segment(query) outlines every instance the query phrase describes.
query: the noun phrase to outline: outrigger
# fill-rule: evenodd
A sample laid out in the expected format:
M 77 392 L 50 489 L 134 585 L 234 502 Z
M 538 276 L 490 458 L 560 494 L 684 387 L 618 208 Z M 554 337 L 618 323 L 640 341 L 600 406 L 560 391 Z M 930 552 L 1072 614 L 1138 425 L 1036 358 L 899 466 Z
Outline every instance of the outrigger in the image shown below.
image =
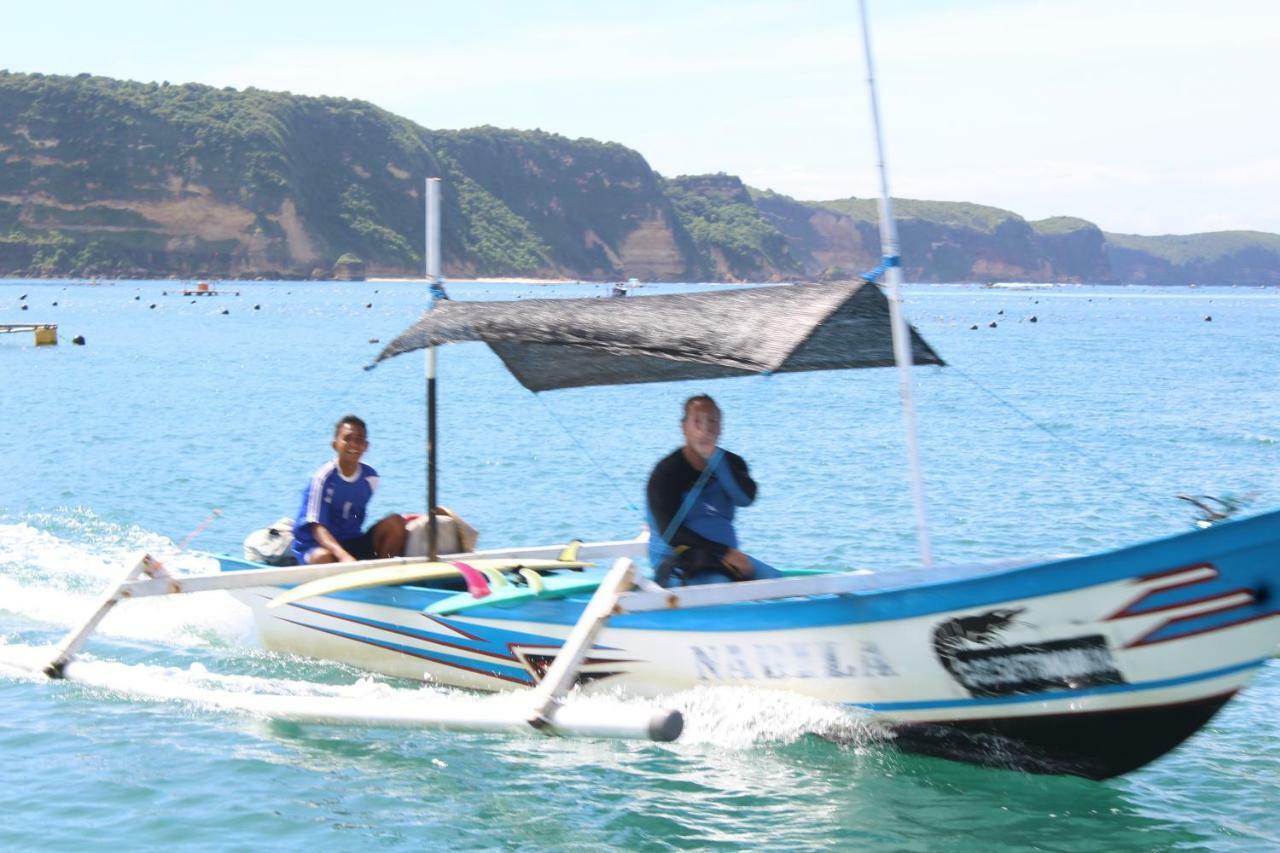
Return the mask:
M 564 701 L 570 689 L 617 689 L 657 698 L 699 685 L 741 685 L 791 691 L 849 708 L 884 723 L 904 749 L 997 767 L 1104 779 L 1141 767 L 1194 735 L 1269 659 L 1280 642 L 1280 511 L 1221 522 L 1174 536 L 1087 556 L 934 567 L 914 438 L 910 367 L 943 362 L 901 317 L 897 292 L 901 271 L 879 128 L 873 74 L 869 73 L 881 166 L 881 226 L 887 294 L 868 281 L 614 299 L 459 302 L 444 299 L 439 267 L 439 181 L 428 180 L 427 273 L 436 297 L 430 310 L 382 351 L 378 361 L 419 349 L 427 350 L 428 507 L 435 507 L 436 346 L 466 341 L 485 341 L 523 385 L 535 392 L 584 386 L 897 365 L 900 372 L 921 555 L 920 568 L 880 573 L 792 569 L 779 579 L 663 590 L 635 570 L 645 539 L 490 550 L 439 556 L 433 514 L 428 557 L 282 568 L 220 556 L 220 573 L 176 578 L 144 556 L 108 591 L 88 622 L 62 642 L 46 671 L 59 677 L 106 612 L 125 598 L 227 589 L 252 609 L 264 646 L 393 675 L 482 690 L 532 689 L 524 711 L 481 715 L 307 707 L 286 715 L 294 719 L 481 730 L 536 729 L 546 733 L 674 739 L 683 725 L 677 711 L 629 707 L 604 719 Z

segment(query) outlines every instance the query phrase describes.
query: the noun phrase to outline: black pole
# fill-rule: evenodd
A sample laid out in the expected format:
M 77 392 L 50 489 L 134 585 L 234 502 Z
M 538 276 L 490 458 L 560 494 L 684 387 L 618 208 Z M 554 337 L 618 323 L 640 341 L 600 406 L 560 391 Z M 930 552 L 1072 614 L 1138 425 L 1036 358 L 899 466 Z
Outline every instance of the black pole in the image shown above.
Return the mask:
M 427 455 L 428 459 L 427 488 L 428 536 L 429 536 L 428 549 L 429 559 L 433 561 L 438 560 L 438 537 L 435 510 L 437 499 L 436 423 L 437 419 L 435 362 L 434 347 L 429 354 L 430 365 L 427 381 L 427 408 L 428 412 L 427 433 Z

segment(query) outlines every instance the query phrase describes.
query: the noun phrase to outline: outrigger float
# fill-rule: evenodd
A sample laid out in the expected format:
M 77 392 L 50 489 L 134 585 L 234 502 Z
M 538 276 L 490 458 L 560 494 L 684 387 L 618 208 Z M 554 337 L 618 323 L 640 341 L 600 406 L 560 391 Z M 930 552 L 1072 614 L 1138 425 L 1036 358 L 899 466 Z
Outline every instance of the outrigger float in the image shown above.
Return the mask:
M 91 618 L 60 645 L 45 672 L 59 677 L 110 607 L 127 598 L 226 589 L 251 608 L 264 645 L 272 649 L 342 662 L 389 675 L 484 691 L 531 688 L 525 711 L 482 716 L 309 706 L 292 719 L 482 730 L 538 730 L 544 733 L 674 739 L 683 724 L 677 711 L 629 706 L 603 720 L 564 700 L 570 690 L 620 690 L 655 698 L 702 685 L 738 685 L 790 691 L 852 709 L 884 724 L 903 749 L 991 766 L 1102 779 L 1133 770 L 1169 752 L 1206 724 L 1270 658 L 1280 641 L 1280 510 L 1094 555 L 934 567 L 915 443 L 909 367 L 943 362 L 902 319 L 897 294 L 902 270 L 881 152 L 881 226 L 887 294 L 868 281 L 606 299 L 457 302 L 444 299 L 439 270 L 439 181 L 428 180 L 428 276 L 437 297 L 429 311 L 384 349 L 378 360 L 427 349 L 428 506 L 435 507 L 436 346 L 484 340 L 525 387 L 537 392 L 569 387 L 897 365 L 900 371 L 921 556 L 920 568 L 880 573 L 795 569 L 776 579 L 663 590 L 635 570 L 647 544 L 643 538 L 438 555 L 434 514 L 428 557 L 280 568 L 223 556 L 216 574 L 175 577 L 144 556 L 105 595 Z

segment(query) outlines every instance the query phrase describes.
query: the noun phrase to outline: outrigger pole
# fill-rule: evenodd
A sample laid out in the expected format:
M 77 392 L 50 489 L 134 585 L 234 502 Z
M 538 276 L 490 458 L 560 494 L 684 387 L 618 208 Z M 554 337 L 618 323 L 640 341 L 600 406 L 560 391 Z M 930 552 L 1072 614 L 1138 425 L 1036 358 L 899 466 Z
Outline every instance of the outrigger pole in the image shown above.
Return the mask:
M 436 373 L 437 362 L 435 346 L 429 346 L 426 355 L 427 437 L 427 481 L 428 555 L 430 560 L 438 560 L 438 533 L 435 509 L 437 502 L 437 448 L 436 436 L 437 418 Z M 432 304 L 439 298 L 445 298 L 440 271 L 440 194 L 441 178 L 426 178 L 425 207 L 425 271 Z
M 882 250 L 882 266 L 888 291 L 892 339 L 895 362 L 898 371 L 918 540 L 922 564 L 926 568 L 933 564 L 921 465 L 919 455 L 916 419 L 912 393 L 911 344 L 899 294 L 902 277 L 898 238 L 887 174 L 866 4 L 866 0 L 859 0 L 867 77 L 870 96 L 881 189 L 879 209 Z
M 578 669 L 610 615 L 617 612 L 619 598 L 632 582 L 635 567 L 627 557 L 616 560 L 531 696 L 531 704 L 515 703 L 509 707 L 467 707 L 455 710 L 399 705 L 392 707 L 340 697 L 241 697 L 232 707 L 295 722 L 420 728 L 459 731 L 527 732 L 533 730 L 549 735 L 630 738 L 667 742 L 677 739 L 683 727 L 683 717 L 678 710 L 631 705 L 612 708 L 605 714 L 590 706 L 564 705 L 564 700 L 577 681 Z M 170 574 L 159 561 L 142 554 L 128 572 L 106 590 L 87 620 L 60 643 L 41 672 L 53 679 L 68 677 L 67 669 L 85 642 L 116 603 L 129 599 L 186 594 L 216 590 L 259 589 L 298 584 L 351 571 L 347 564 L 333 563 L 180 576 Z M 361 563 L 361 569 L 423 562 L 421 558 L 392 558 Z

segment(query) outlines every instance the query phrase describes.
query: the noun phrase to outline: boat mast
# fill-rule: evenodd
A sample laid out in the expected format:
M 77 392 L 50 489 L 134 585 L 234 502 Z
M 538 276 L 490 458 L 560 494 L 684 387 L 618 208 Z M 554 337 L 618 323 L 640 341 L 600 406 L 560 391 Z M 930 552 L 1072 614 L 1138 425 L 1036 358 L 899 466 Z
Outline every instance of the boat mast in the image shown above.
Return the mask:
M 881 187 L 879 211 L 882 260 L 887 288 L 895 363 L 898 371 L 919 547 L 923 566 L 931 567 L 932 557 L 922 474 L 919 456 L 916 420 L 912 394 L 912 357 L 909 331 L 902 311 L 899 292 L 902 276 L 898 239 L 887 175 L 866 5 L 866 0 L 859 0 L 867 74 Z
M 434 509 L 437 504 L 437 475 L 436 438 L 437 416 L 436 381 L 436 347 L 429 346 L 426 353 L 427 441 L 427 484 L 428 550 L 429 560 L 438 560 L 438 536 L 436 515 Z M 440 178 L 427 178 L 425 197 L 425 273 L 433 304 L 442 293 L 442 281 L 440 275 Z

